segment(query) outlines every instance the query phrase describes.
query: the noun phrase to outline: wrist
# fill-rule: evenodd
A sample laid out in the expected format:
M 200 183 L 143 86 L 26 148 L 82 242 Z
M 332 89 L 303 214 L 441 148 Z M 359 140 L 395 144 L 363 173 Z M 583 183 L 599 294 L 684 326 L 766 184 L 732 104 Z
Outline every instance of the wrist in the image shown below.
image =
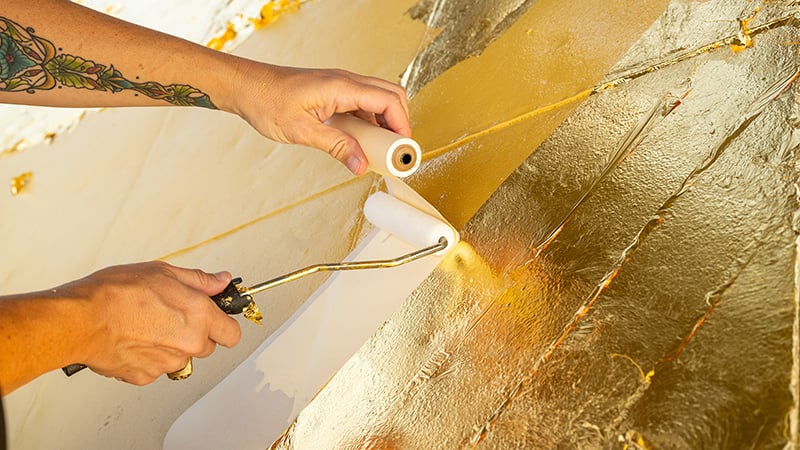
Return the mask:
M 78 363 L 89 363 L 93 357 L 102 351 L 102 346 L 113 339 L 108 321 L 109 314 L 104 309 L 102 299 L 98 299 L 91 287 L 83 284 L 81 279 L 44 292 L 47 298 L 46 309 L 53 317 L 52 322 L 57 331 L 57 342 L 53 342 L 62 358 L 59 367 L 69 364 Z
M 240 57 L 229 55 L 231 59 L 228 63 L 229 75 L 223 78 L 223 93 L 217 105 L 219 109 L 239 116 L 246 121 L 250 123 L 250 114 L 253 113 L 248 106 L 253 104 L 253 98 L 257 98 L 261 101 L 269 97 L 264 94 L 269 92 L 270 87 L 273 83 L 276 66 Z M 262 111 L 269 111 L 272 105 L 264 104 L 258 104 Z
M 212 90 L 211 99 L 214 104 L 219 110 L 239 115 L 241 115 L 240 103 L 237 100 L 237 95 L 242 95 L 242 92 L 237 92 L 248 71 L 248 61 L 243 58 L 215 51 L 218 61 L 214 66 L 213 73 Z

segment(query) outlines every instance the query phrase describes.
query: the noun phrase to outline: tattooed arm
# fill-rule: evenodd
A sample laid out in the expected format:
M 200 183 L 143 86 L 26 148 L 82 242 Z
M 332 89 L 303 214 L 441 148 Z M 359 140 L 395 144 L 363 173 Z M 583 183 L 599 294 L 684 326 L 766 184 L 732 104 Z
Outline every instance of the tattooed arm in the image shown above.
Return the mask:
M 0 102 L 50 106 L 93 107 L 178 105 L 219 109 L 239 115 L 266 137 L 279 141 L 313 146 L 328 152 L 358 175 L 366 169 L 366 160 L 358 143 L 350 136 L 322 123 L 336 112 L 355 112 L 406 136 L 410 135 L 407 101 L 403 89 L 393 83 L 340 70 L 311 70 L 275 66 L 221 53 L 187 41 L 125 22 L 65 0 L 3 0 L 0 6 Z

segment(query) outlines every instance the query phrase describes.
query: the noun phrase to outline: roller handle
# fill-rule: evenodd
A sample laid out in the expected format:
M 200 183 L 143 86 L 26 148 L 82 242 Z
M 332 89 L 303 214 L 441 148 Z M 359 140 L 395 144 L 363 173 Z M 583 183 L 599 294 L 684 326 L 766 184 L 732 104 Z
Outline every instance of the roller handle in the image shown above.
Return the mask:
M 211 298 L 219 308 L 227 314 L 233 315 L 242 313 L 245 308 L 252 300 L 249 296 L 241 294 L 237 286 L 243 281 L 238 277 L 231 280 L 231 281 L 222 292 L 211 297 Z M 80 362 L 63 367 L 62 370 L 68 377 L 88 367 Z

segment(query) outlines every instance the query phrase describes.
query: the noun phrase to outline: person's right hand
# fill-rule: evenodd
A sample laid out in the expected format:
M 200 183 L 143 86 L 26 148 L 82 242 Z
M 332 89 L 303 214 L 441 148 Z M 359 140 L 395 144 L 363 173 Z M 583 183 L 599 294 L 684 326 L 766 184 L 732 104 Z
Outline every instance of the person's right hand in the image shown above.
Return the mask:
M 241 331 L 238 322 L 224 313 L 209 297 L 222 291 L 232 279 L 227 271 L 215 275 L 198 270 L 180 268 L 161 262 L 148 262 L 107 268 L 56 289 L 59 295 L 83 299 L 97 324 L 84 324 L 88 328 L 99 330 L 90 340 L 82 360 L 73 362 L 85 364 L 95 372 L 137 385 L 144 385 L 152 382 L 163 374 L 179 370 L 185 366 L 189 357 L 207 357 L 220 345 L 231 348 L 240 341 Z
M 221 101 L 219 106 L 242 117 L 264 136 L 279 142 L 307 145 L 325 151 L 345 165 L 356 175 L 363 174 L 367 167 L 368 162 L 358 141 L 352 136 L 324 123 L 336 113 L 352 113 L 376 125 L 381 125 L 401 135 L 410 137 L 409 109 L 405 91 L 401 86 L 379 78 L 361 75 L 340 69 L 308 69 L 276 66 L 240 58 L 236 77 L 231 81 L 228 95 Z

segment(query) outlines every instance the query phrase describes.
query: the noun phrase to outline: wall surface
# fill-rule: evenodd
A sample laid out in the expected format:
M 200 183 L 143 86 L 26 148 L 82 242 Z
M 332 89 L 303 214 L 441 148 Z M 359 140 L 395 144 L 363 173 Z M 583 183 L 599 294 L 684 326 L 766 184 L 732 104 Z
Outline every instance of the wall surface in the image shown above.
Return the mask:
M 538 0 L 478 56 L 456 64 L 421 89 L 412 102 L 420 134 L 442 144 L 421 174 L 442 173 L 419 184 L 442 209 L 464 219 L 463 241 L 327 385 L 274 447 L 288 448 L 799 448 L 800 306 L 798 299 L 798 149 L 799 5 L 794 1 L 677 0 L 652 7 L 654 15 L 625 16 L 643 2 L 605 2 L 600 12 L 585 2 L 552 3 Z M 606 56 L 612 63 L 595 82 L 585 68 L 594 48 L 609 48 L 606 39 L 617 40 L 624 54 Z M 511 153 L 521 162 L 509 178 L 490 175 Z M 526 59 L 527 54 L 549 45 L 568 49 L 563 60 L 552 50 L 544 58 Z M 564 89 L 541 103 L 530 91 L 546 94 L 556 85 Z M 485 200 L 480 190 L 496 183 Z M 473 102 L 472 114 L 458 114 Z
M 274 447 L 279 448 L 659 448 L 800 448 L 800 304 L 797 285 L 798 225 L 798 3 L 794 1 L 705 0 L 575 2 L 507 0 L 476 7 L 468 0 L 375 1 L 315 0 L 251 36 L 236 52 L 280 64 L 342 67 L 409 83 L 414 132 L 424 151 L 423 168 L 407 181 L 462 231 L 463 240 L 318 394 Z M 30 170 L 35 174 L 29 189 L 18 197 L 0 193 L 4 242 L 0 292 L 7 293 L 50 287 L 110 264 L 157 258 L 210 270 L 226 269 L 255 282 L 314 262 L 342 260 L 370 230 L 360 211 L 364 198 L 380 184 L 373 175 L 355 178 L 318 151 L 267 142 L 236 118 L 208 111 L 130 109 L 87 115 L 72 132 L 0 157 L 0 181 Z M 11 448 L 159 448 L 169 425 L 196 400 L 226 376 L 304 303 L 325 279 L 321 276 L 282 287 L 257 298 L 268 319 L 262 329 L 243 322 L 243 344 L 196 363 L 195 375 L 180 384 L 165 379 L 140 389 L 85 373 L 70 379 L 51 373 L 6 398 Z M 380 301 L 380 293 L 366 293 L 358 301 Z
M 108 109 L 87 115 L 68 131 L 58 132 L 52 142 L 42 141 L 0 155 L 0 179 L 4 183 L 28 170 L 34 177 L 23 193 L 13 197 L 6 187 L 0 194 L 0 232 L 3 237 L 3 257 L 0 261 L 0 290 L 3 294 L 49 288 L 109 265 L 160 258 L 175 264 L 212 271 L 229 270 L 252 284 L 314 263 L 342 260 L 368 231 L 360 207 L 377 180 L 373 174 L 355 179 L 338 163 L 318 150 L 271 143 L 235 116 L 212 111 L 171 108 Z M 219 349 L 211 358 L 195 361 L 194 375 L 180 384 L 165 378 L 141 388 L 102 378 L 86 370 L 69 379 L 59 371 L 47 374 L 5 398 L 10 449 L 159 448 L 169 425 L 190 405 L 224 377 L 301 306 L 326 277 L 321 274 L 260 295 L 257 300 L 266 316 L 263 328 L 242 320 L 243 340 L 234 350 Z M 413 2 L 392 2 L 390 6 L 368 1 L 311 1 L 253 34 L 234 51 L 242 55 L 284 65 L 343 68 L 396 81 L 413 58 L 426 27 L 404 13 Z

